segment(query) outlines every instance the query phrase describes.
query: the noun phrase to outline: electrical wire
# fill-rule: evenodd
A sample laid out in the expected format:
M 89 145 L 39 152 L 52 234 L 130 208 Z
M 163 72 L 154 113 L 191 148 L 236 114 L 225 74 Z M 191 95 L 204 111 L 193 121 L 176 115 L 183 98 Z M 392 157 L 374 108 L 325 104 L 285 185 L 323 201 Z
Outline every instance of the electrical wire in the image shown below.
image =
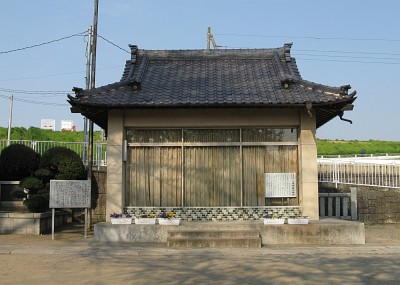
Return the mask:
M 295 55 L 299 56 L 303 56 L 320 57 L 326 57 L 337 58 L 341 58 L 360 59 L 372 59 L 387 60 L 391 60 L 400 61 L 400 58 L 375 57 L 361 56 L 353 56 L 335 55 L 330 55 L 312 54 L 302 54 L 300 53 Z
M 121 47 L 107 39 L 102 36 L 98 34 L 96 35 L 99 37 L 110 44 L 125 52 L 129 54 L 131 53 L 127 50 Z
M 33 48 L 49 44 L 67 39 L 73 37 L 77 36 L 81 36 L 86 33 L 88 32 L 86 31 L 84 32 L 83 32 L 75 34 L 57 39 L 45 42 L 38 44 L 33 45 L 24 47 L 23 48 L 19 48 L 6 51 L 1 51 L 0 54 L 5 54 L 19 51 Z
M 286 38 L 303 39 L 324 40 L 338 40 L 359 41 L 376 41 L 395 42 L 400 42 L 400 39 L 375 38 L 357 38 L 335 37 L 330 37 L 308 36 L 287 36 L 265 35 L 255 34 L 251 35 L 237 34 L 232 33 L 228 34 L 223 33 L 219 34 L 214 34 L 214 36 L 226 36 L 247 37 L 255 37 L 276 38 Z
M 75 72 L 72 72 L 56 74 L 46 75 L 37 76 L 29 77 L 16 78 L 6 79 L 0 79 L 0 82 L 14 81 L 19 80 L 24 80 L 33 79 L 44 78 L 60 76 L 76 74 L 83 74 L 86 72 L 84 71 L 79 71 Z M 120 66 L 113 66 L 115 67 L 99 68 L 95 69 L 98 71 L 103 70 L 108 70 L 120 68 L 124 68 Z
M 353 63 L 373 64 L 377 64 L 394 65 L 400 65 L 400 61 L 399 63 L 393 62 L 389 62 L 371 61 L 365 61 L 347 60 L 342 60 L 328 59 L 324 59 L 306 58 L 296 57 L 296 60 L 300 60 L 317 61 L 321 61 L 334 62 Z
M 306 50 L 300 49 L 295 49 L 295 48 L 291 50 L 293 51 L 310 52 L 329 53 L 334 53 L 353 54 L 357 54 L 376 55 L 390 55 L 399 56 L 400 54 L 400 53 L 394 53 L 376 52 L 369 52 L 355 51 L 357 52 L 351 51 L 342 51 L 328 50 L 324 50 L 304 49 Z
M 15 101 L 17 101 L 25 103 L 35 104 L 39 105 L 54 106 L 58 106 L 60 107 L 71 106 L 68 104 L 53 103 L 47 102 L 36 101 L 24 99 L 18 98 L 14 96 L 13 99 Z M 10 97 L 6 95 L 1 95 L 0 93 L 0 98 L 10 99 Z
M 70 91 L 54 91 L 48 90 L 44 91 L 34 90 L 24 90 L 16 89 L 0 88 L 0 92 L 16 93 L 27 94 L 52 94 L 50 95 L 58 94 L 62 94 L 64 95 Z

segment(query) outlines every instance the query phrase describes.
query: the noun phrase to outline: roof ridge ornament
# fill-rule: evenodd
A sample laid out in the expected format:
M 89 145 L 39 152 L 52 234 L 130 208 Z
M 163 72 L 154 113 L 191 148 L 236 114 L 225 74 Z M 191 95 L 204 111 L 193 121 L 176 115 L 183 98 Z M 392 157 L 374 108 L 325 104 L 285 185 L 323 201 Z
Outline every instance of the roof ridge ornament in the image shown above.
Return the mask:
M 129 47 L 131 50 L 131 63 L 135 63 L 137 59 L 138 47 L 137 45 L 129 45 Z
M 284 45 L 284 49 L 285 61 L 287 62 L 291 62 L 291 53 L 290 55 L 291 48 L 293 44 L 294 43 L 285 43 Z

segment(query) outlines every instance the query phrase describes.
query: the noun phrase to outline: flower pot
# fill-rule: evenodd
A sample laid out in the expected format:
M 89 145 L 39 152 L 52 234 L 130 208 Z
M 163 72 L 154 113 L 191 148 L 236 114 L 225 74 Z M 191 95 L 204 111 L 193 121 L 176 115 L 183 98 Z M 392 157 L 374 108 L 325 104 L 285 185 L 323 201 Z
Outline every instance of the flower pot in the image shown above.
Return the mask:
M 135 218 L 135 224 L 140 224 L 151 225 L 155 225 L 156 221 L 156 218 Z
M 180 218 L 172 218 L 170 219 L 158 218 L 158 224 L 161 225 L 179 225 L 180 223 Z
M 288 224 L 308 224 L 309 222 L 309 218 L 288 218 Z
M 131 224 L 132 222 L 132 218 L 111 218 L 111 223 L 114 224 Z
M 264 222 L 265 226 L 267 224 L 284 224 L 285 222 L 285 218 L 264 218 Z

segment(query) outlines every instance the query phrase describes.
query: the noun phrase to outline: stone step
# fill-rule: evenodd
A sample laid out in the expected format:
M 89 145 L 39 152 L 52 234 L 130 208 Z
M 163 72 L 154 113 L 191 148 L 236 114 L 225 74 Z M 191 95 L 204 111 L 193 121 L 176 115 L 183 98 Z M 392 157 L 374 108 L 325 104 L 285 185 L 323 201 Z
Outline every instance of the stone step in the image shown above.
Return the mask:
M 169 237 L 182 238 L 256 238 L 260 237 L 259 231 L 255 230 L 212 230 L 177 230 L 169 231 L 168 234 Z
M 197 230 L 178 230 L 168 232 L 167 243 L 167 247 L 196 247 L 198 248 L 205 247 L 219 248 L 226 247 L 261 248 L 261 239 L 259 231 L 249 230 L 248 231 L 242 230 L 205 230 L 201 231 Z

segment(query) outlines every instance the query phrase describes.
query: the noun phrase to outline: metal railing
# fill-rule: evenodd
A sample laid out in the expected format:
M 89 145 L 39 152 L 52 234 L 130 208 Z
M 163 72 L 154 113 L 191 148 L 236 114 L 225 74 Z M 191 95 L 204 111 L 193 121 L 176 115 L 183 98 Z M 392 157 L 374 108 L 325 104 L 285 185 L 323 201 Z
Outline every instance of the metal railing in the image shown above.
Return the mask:
M 31 148 L 37 152 L 42 155 L 45 151 L 53 147 L 64 147 L 72 150 L 78 154 L 81 158 L 84 164 L 87 165 L 87 159 L 85 156 L 85 149 L 87 149 L 87 143 L 83 142 L 67 142 L 45 141 L 41 141 L 19 140 L 0 140 L 0 152 L 6 147 L 10 144 L 22 144 L 27 146 Z M 107 165 L 106 152 L 106 143 L 94 143 L 93 148 L 93 165 L 98 167 Z
M 351 160 L 329 159 L 318 159 L 318 182 L 324 182 L 335 183 L 337 188 L 337 184 L 345 184 L 360 185 L 393 188 L 400 188 L 400 160 Z
M 392 154 L 386 153 L 376 153 L 372 154 L 351 154 L 333 155 L 318 155 L 318 158 L 328 158 L 332 159 L 347 158 L 378 158 L 387 157 L 400 156 L 400 154 L 398 153 L 390 153 Z

